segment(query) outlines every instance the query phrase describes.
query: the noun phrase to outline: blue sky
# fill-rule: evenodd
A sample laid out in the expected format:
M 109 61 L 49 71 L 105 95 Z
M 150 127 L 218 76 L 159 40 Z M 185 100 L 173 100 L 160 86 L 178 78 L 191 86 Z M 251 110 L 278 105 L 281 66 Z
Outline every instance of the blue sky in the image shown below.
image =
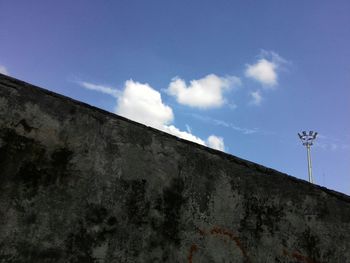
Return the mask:
M 0 0 L 0 72 L 4 73 L 101 108 L 129 117 L 162 130 L 264 165 L 303 179 L 307 179 L 306 152 L 296 134 L 303 130 L 316 130 L 320 135 L 312 149 L 313 169 L 316 183 L 350 195 L 350 126 L 349 117 L 350 88 L 350 1 L 322 1 L 221 1 L 132 1 L 34 1 Z

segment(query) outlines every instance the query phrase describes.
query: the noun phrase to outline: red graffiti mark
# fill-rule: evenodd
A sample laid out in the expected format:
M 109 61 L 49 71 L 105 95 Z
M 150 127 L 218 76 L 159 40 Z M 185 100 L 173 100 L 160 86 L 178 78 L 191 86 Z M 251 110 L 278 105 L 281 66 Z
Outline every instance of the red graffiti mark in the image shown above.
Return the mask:
M 198 229 L 199 234 L 204 237 L 204 236 L 211 235 L 216 235 L 227 236 L 230 240 L 234 242 L 237 247 L 238 247 L 245 259 L 245 263 L 249 263 L 251 262 L 238 237 L 235 236 L 232 231 L 217 227 L 213 227 L 209 232 L 205 232 L 204 230 Z M 188 261 L 190 263 L 192 263 L 193 259 L 193 256 L 196 251 L 198 251 L 198 246 L 194 244 L 192 244 L 189 252 Z M 228 241 L 224 240 L 225 244 L 226 243 Z
M 298 260 L 298 261 L 306 263 L 318 263 L 318 262 L 306 256 L 304 256 L 299 253 L 294 251 L 294 252 L 290 254 L 287 250 L 283 249 L 283 254 L 284 256 L 288 256 Z
M 203 237 L 210 235 L 216 235 L 225 236 L 235 243 L 236 247 L 240 250 L 245 259 L 245 263 L 249 263 L 251 262 L 248 256 L 246 251 L 242 245 L 238 237 L 234 235 L 232 231 L 218 227 L 213 227 L 212 229 L 207 232 L 201 229 L 197 229 L 199 234 Z M 321 263 L 314 260 L 295 251 L 291 253 L 290 253 L 285 249 L 284 248 L 282 252 L 284 256 L 285 256 L 293 258 L 297 260 L 301 263 Z M 188 257 L 188 263 L 193 263 L 193 257 L 195 253 L 199 250 L 198 246 L 196 244 L 192 244 L 190 248 L 189 254 Z M 222 240 L 226 243 L 228 241 L 224 240 Z
M 248 259 L 248 258 L 247 254 L 240 241 L 231 231 L 223 229 L 216 227 L 214 227 L 210 232 L 210 234 L 217 234 L 227 236 L 231 239 L 230 240 L 234 241 L 236 245 L 240 250 L 245 258 Z
M 193 244 L 192 243 L 190 250 L 190 252 L 188 258 L 188 262 L 191 263 L 193 262 L 193 257 L 194 251 L 195 253 L 198 249 L 197 245 Z
M 296 252 L 293 252 L 292 255 L 292 257 L 298 260 L 301 260 L 306 263 L 318 263 L 312 259 L 311 259 L 308 257 L 302 255 Z

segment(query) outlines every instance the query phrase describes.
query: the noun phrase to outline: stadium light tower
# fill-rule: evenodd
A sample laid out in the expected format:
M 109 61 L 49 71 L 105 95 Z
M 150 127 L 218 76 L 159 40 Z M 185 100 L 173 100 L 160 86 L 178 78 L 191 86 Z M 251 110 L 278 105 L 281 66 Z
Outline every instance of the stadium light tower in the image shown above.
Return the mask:
M 314 183 L 312 175 L 312 169 L 311 158 L 310 149 L 313 144 L 314 139 L 315 140 L 318 133 L 310 130 L 308 134 L 306 131 L 301 132 L 303 133 L 298 133 L 298 135 L 304 146 L 306 146 L 307 150 L 308 169 L 309 182 L 312 183 Z

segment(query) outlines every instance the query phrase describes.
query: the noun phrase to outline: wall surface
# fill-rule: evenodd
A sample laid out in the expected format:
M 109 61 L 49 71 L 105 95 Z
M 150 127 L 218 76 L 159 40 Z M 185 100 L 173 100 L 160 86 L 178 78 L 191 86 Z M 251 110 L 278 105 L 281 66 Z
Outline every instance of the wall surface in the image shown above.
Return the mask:
M 107 262 L 176 262 L 193 263 L 197 262 L 292 263 L 350 262 L 350 198 L 248 161 L 183 140 L 104 111 L 0 74 L 0 262 Z

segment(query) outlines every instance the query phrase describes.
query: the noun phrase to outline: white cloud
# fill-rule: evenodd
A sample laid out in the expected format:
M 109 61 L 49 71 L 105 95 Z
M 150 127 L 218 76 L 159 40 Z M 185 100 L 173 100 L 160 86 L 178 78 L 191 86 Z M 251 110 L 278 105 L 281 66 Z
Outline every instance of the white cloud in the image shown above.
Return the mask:
M 207 140 L 208 146 L 212 148 L 217 150 L 224 151 L 225 147 L 224 146 L 224 142 L 223 138 L 215 136 L 216 135 L 212 135 L 210 136 L 209 136 Z
M 273 51 L 269 51 L 262 49 L 259 56 L 262 58 L 266 58 L 272 61 L 279 66 L 281 66 L 285 64 L 290 64 L 290 61 L 287 60 L 282 57 L 277 53 Z
M 188 131 L 182 131 L 170 123 L 175 119 L 171 108 L 163 103 L 159 92 L 147 84 L 143 84 L 130 80 L 125 83 L 124 90 L 118 98 L 118 104 L 116 109 L 116 113 L 125 117 L 150 126 L 171 134 L 183 139 L 188 140 L 203 145 L 207 145 L 205 141 L 191 133 L 191 129 L 187 127 Z
M 5 75 L 9 75 L 9 73 L 6 67 L 2 65 L 0 65 L 0 73 L 1 73 Z
M 276 64 L 265 59 L 259 59 L 256 64 L 251 65 L 247 65 L 247 70 L 246 68 L 245 74 L 246 76 L 254 79 L 266 86 L 268 87 L 272 87 L 276 85 L 277 83 L 277 75 L 276 70 L 277 66 Z
M 125 82 L 125 86 L 123 92 L 118 98 L 118 104 L 116 108 L 116 113 L 120 115 L 125 117 L 150 126 L 160 129 L 164 125 L 171 123 L 174 117 L 172 109 L 168 105 L 163 104 L 160 93 L 151 87 L 147 84 L 142 84 L 138 82 L 134 82 L 133 80 L 129 80 Z
M 195 80 L 190 81 L 189 87 L 184 80 L 179 78 L 174 78 L 169 85 L 167 92 L 170 95 L 175 96 L 178 103 L 183 104 L 188 106 L 202 109 L 211 108 L 216 108 L 221 106 L 225 103 L 225 99 L 223 97 L 223 92 L 233 86 L 241 85 L 241 82 L 239 78 L 234 76 L 224 77 L 219 77 L 214 74 L 210 74 L 201 79 Z
M 288 63 L 288 61 L 283 58 L 276 53 L 272 51 L 268 51 L 262 50 L 259 56 L 260 57 L 256 63 L 251 65 L 248 64 L 245 72 L 245 76 L 253 79 L 261 83 L 264 88 L 274 88 L 278 83 L 278 76 L 277 72 L 283 64 Z
M 174 117 L 172 109 L 163 103 L 160 93 L 149 85 L 140 83 L 132 80 L 125 81 L 124 89 L 121 91 L 105 86 L 93 84 L 85 82 L 78 82 L 82 87 L 110 95 L 117 98 L 117 105 L 115 109 L 115 113 L 130 119 L 144 124 L 163 131 L 183 139 L 224 151 L 223 139 L 214 135 L 210 136 L 207 141 L 204 140 L 192 134 L 191 128 L 186 124 L 187 131 L 182 131 L 173 125 L 172 124 Z
M 117 97 L 120 95 L 120 91 L 116 89 L 109 87 L 110 86 L 99 85 L 87 82 L 79 81 L 78 80 L 78 84 L 79 84 L 83 87 L 87 89 L 96 91 L 113 96 L 113 97 Z
M 196 136 L 188 132 L 179 130 L 179 129 L 172 125 L 166 126 L 168 125 L 163 125 L 163 127 L 159 129 L 165 132 L 169 133 L 183 139 L 191 141 L 206 146 L 206 144 L 203 140 Z M 211 147 L 210 144 L 209 147 Z
M 321 148 L 322 150 L 333 151 L 344 150 L 348 150 L 350 147 L 350 145 L 345 141 L 335 137 L 327 136 L 323 134 L 318 134 L 315 142 L 314 143 L 315 146 Z
M 245 135 L 253 134 L 258 132 L 258 129 L 256 128 L 252 129 L 248 128 L 240 127 L 232 123 L 227 122 L 225 121 L 212 118 L 208 117 L 209 116 L 204 116 L 196 114 L 191 114 L 191 116 L 195 118 L 204 122 L 231 129 L 241 133 Z
M 258 90 L 254 92 L 250 92 L 251 99 L 250 104 L 258 106 L 260 105 L 262 100 L 262 96 L 259 90 Z

